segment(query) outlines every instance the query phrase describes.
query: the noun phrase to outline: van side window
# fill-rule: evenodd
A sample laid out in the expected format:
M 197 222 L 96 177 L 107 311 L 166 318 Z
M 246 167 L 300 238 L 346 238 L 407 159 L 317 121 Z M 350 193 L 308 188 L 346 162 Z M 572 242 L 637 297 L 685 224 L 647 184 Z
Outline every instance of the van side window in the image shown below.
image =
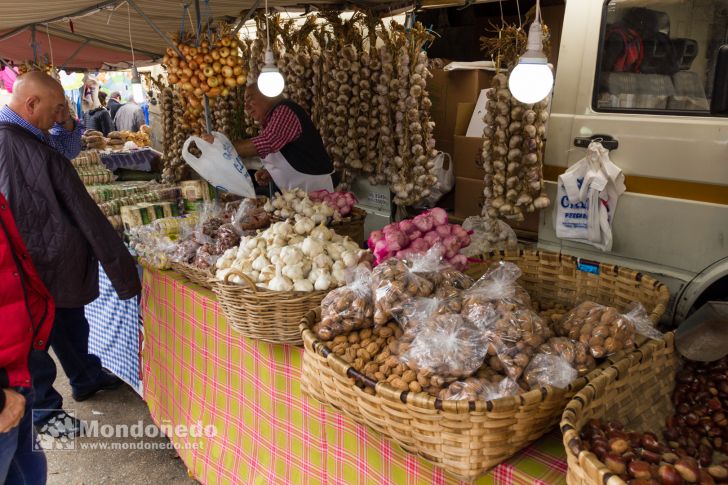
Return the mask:
M 721 45 L 728 43 L 728 0 L 609 0 L 605 6 L 593 104 L 594 110 L 625 112 L 633 111 L 708 116 L 717 54 Z

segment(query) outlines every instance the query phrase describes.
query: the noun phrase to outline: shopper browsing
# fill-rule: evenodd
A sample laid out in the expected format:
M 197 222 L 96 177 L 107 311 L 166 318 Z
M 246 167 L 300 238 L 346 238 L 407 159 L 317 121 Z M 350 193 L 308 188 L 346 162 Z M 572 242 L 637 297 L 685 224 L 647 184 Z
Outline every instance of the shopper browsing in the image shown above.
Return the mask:
M 140 293 L 140 282 L 134 261 L 119 237 L 88 193 L 69 160 L 51 146 L 47 131 L 56 123 L 64 122 L 69 116 L 61 85 L 55 80 L 41 72 L 32 72 L 18 77 L 10 104 L 0 112 L 0 191 L 4 195 L 17 219 L 18 228 L 41 278 L 56 302 L 57 308 L 50 344 L 69 378 L 75 400 L 87 399 L 100 390 L 118 386 L 120 381 L 102 370 L 99 357 L 88 354 L 89 325 L 84 315 L 84 306 L 98 297 L 98 266 L 99 260 L 121 299 L 133 298 Z M 79 422 L 67 419 L 62 410 L 62 397 L 53 387 L 57 367 L 47 351 L 35 350 L 31 352 L 30 365 L 36 402 L 35 424 L 42 430 L 51 418 L 57 417 L 57 432 L 64 435 L 78 433 Z M 71 429 L 64 426 L 66 422 L 73 422 Z
M 107 136 L 111 132 L 115 130 L 114 124 L 110 114 L 106 107 L 106 101 L 107 93 L 101 91 L 98 95 L 100 106 L 89 111 L 84 114 L 84 123 L 87 130 L 95 130 L 101 132 L 103 136 Z
M 145 123 L 144 113 L 142 109 L 133 99 L 129 99 L 127 103 L 118 108 L 114 117 L 114 122 L 118 131 L 123 131 L 138 132 Z
M 233 141 L 236 150 L 241 157 L 261 157 L 264 169 L 256 172 L 255 177 L 258 184 L 265 185 L 272 181 L 281 189 L 299 188 L 309 192 L 324 189 L 332 191 L 337 182 L 332 162 L 327 153 L 320 135 L 309 116 L 304 109 L 295 103 L 280 96 L 273 98 L 266 97 L 258 89 L 257 84 L 248 85 L 245 91 L 245 110 L 261 127 L 260 134 L 254 138 Z M 203 139 L 211 143 L 213 139 L 211 135 L 204 135 Z
M 33 265 L 16 226 L 5 198 L 0 194 L 0 346 L 0 483 L 23 483 L 46 484 L 46 460 L 44 454 L 33 450 L 32 443 L 33 437 L 31 409 L 33 405 L 33 395 L 28 360 L 31 349 L 42 350 L 46 348 L 54 316 L 54 304 L 49 292 L 43 284 Z
M 108 109 L 113 121 L 118 110 L 124 105 L 121 101 L 121 94 L 117 91 L 111 93 L 109 97 L 108 105 Z

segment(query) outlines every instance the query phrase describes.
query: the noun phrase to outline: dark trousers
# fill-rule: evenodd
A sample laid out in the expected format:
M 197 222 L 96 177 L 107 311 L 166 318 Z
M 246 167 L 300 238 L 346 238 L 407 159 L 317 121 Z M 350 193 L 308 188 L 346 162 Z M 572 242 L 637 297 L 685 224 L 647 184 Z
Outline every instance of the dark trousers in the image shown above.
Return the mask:
M 74 393 L 82 393 L 94 388 L 103 376 L 100 358 L 88 353 L 89 325 L 82 308 L 57 309 L 53 327 L 49 341 L 69 380 Z M 54 361 L 47 351 L 32 350 L 29 360 L 33 386 L 35 393 L 35 411 L 34 423 L 38 426 L 42 425 L 54 414 L 53 410 L 61 410 L 63 405 L 62 397 L 53 387 L 57 372 L 56 366 Z M 39 411 L 44 409 L 49 411 L 45 412 Z
M 33 393 L 30 388 L 14 389 L 24 395 L 26 399 L 26 411 L 18 426 L 5 433 L 0 433 L 0 483 L 7 485 L 42 485 L 46 484 L 47 468 L 46 458 L 42 450 L 33 450 L 33 444 L 34 436 L 32 419 Z

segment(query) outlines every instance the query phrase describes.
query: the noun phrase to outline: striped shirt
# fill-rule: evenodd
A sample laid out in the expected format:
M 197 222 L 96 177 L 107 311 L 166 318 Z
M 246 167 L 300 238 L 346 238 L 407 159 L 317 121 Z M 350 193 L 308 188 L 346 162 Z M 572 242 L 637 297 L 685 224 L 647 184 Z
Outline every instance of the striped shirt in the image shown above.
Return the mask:
M 287 106 L 283 105 L 279 105 L 268 115 L 262 124 L 262 129 L 259 135 L 250 139 L 256 148 L 259 157 L 264 158 L 273 153 L 279 152 L 284 146 L 298 139 L 302 133 L 302 127 L 300 121 L 293 111 Z
M 56 123 L 47 134 L 31 124 L 6 105 L 0 109 L 0 122 L 9 123 L 19 126 L 30 132 L 40 141 L 46 143 L 70 160 L 76 157 L 81 152 L 81 136 L 84 130 L 83 124 L 77 121 L 73 130 L 69 132 L 60 124 Z

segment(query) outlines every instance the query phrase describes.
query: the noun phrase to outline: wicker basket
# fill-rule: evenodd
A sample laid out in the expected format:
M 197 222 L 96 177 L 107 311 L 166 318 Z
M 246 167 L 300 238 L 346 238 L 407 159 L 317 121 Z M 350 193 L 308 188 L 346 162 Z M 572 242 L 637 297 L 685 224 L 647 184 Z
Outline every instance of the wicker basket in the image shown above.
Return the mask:
M 664 340 L 649 341 L 623 359 L 606 369 L 579 392 L 569 403 L 562 416 L 561 428 L 568 461 L 567 484 L 575 485 L 625 485 L 624 481 L 610 472 L 593 453 L 583 450 L 579 436 L 582 426 L 591 419 L 619 420 L 629 429 L 636 431 L 658 431 L 664 428 L 665 419 L 672 411 L 671 397 L 679 358 L 674 348 L 674 334 L 667 333 Z
M 424 393 L 400 392 L 386 383 L 377 383 L 362 375 L 317 339 L 311 328 L 320 319 L 319 310 L 308 313 L 300 324 L 305 348 L 302 387 L 308 394 L 339 409 L 356 421 L 367 425 L 391 438 L 408 451 L 419 454 L 460 479 L 472 480 L 538 438 L 559 422 L 562 411 L 574 394 L 600 373 L 602 369 L 625 357 L 627 352 L 616 354 L 585 378 L 579 378 L 566 389 L 545 388 L 513 397 L 486 402 L 442 401 Z M 577 270 L 578 260 L 570 256 L 530 250 L 522 250 L 504 254 L 489 254 L 490 261 L 503 260 L 517 264 L 523 272 L 520 282 L 538 301 L 561 303 L 572 306 L 589 299 L 623 309 L 633 301 L 641 301 L 645 306 L 656 323 L 663 313 L 669 297 L 666 287 L 653 278 L 622 268 L 599 263 L 599 275 Z M 375 395 L 368 394 L 354 384 L 354 379 L 375 389 Z
M 281 292 L 258 288 L 248 276 L 232 269 L 226 276 L 224 281 L 214 281 L 212 286 L 228 323 L 235 330 L 247 337 L 273 343 L 299 345 L 303 344 L 299 325 L 302 317 L 310 310 L 319 307 L 327 291 L 301 292 Z M 233 284 L 228 281 L 231 276 L 239 276 L 245 284 Z
M 182 275 L 192 282 L 207 289 L 212 289 L 212 285 L 211 280 L 214 276 L 210 269 L 206 270 L 198 268 L 190 264 L 176 262 L 172 262 L 170 265 L 174 271 Z
M 330 224 L 330 228 L 334 230 L 338 234 L 342 236 L 348 236 L 361 247 L 363 244 L 365 239 L 364 234 L 364 225 L 367 214 L 365 210 L 353 206 L 350 217 L 349 217 L 342 221 L 335 221 Z

